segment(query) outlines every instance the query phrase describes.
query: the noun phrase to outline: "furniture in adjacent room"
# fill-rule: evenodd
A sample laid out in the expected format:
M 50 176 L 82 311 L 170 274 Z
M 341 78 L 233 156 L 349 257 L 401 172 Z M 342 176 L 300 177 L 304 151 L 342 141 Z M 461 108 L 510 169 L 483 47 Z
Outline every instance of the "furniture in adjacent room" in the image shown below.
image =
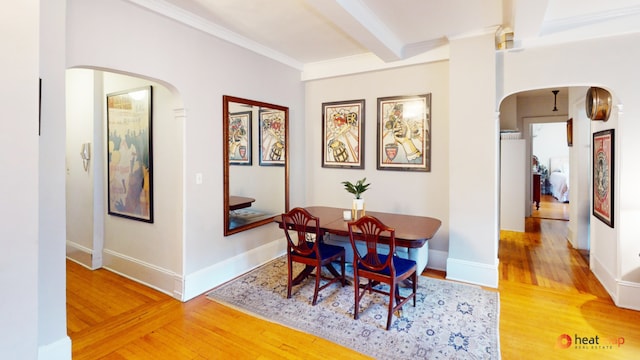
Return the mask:
M 400 257 L 417 261 L 417 270 L 420 274 L 426 267 L 428 260 L 428 240 L 433 237 L 441 225 L 441 221 L 435 218 L 430 217 L 370 211 L 366 210 L 366 214 L 377 218 L 384 223 L 395 228 L 396 252 Z M 304 208 L 310 213 L 320 219 L 320 228 L 328 235 L 323 238 L 325 243 L 345 247 L 346 261 L 350 262 L 353 258 L 353 253 L 350 244 L 347 222 L 343 218 L 343 212 L 348 209 L 320 206 L 312 206 Z M 283 223 L 281 216 L 277 216 L 273 219 L 282 229 Z M 382 235 L 380 240 L 381 244 L 385 244 L 390 240 Z
M 315 269 L 315 284 L 312 305 L 316 305 L 319 291 L 337 282 L 341 282 L 342 286 L 346 286 L 345 269 L 345 251 L 343 247 L 322 243 L 323 232 L 320 227 L 319 218 L 312 215 L 306 210 L 302 208 L 295 208 L 290 211 L 281 215 L 284 230 L 287 242 L 287 262 L 288 268 L 287 291 L 287 298 L 291 298 L 292 286 L 303 281 Z M 304 264 L 305 268 L 293 279 L 293 262 Z M 332 274 L 332 278 L 322 276 L 322 267 L 326 267 Z M 341 267 L 341 272 L 337 273 L 331 262 L 338 262 Z M 327 281 L 321 286 L 322 279 Z
M 355 298 L 354 319 L 359 319 L 360 300 L 368 292 L 374 292 L 389 296 L 388 311 L 386 330 L 390 329 L 393 313 L 401 310 L 403 305 L 413 298 L 413 306 L 416 307 L 417 275 L 417 265 L 415 261 L 401 258 L 395 255 L 395 230 L 384 224 L 377 218 L 370 216 L 365 216 L 348 224 L 350 242 L 354 251 L 353 266 Z M 409 279 L 413 287 L 411 294 L 404 296 L 400 295 L 399 284 Z M 378 253 L 381 234 L 385 234 L 388 247 L 384 253 Z M 358 242 L 362 242 L 367 245 L 363 251 L 358 248 Z M 389 285 L 388 291 L 377 286 L 381 283 Z M 366 280 L 366 284 L 360 284 L 361 277 Z
M 566 156 L 560 156 L 558 157 L 551 157 L 549 160 L 549 174 L 550 192 L 559 202 L 569 202 L 569 196 L 570 190 L 569 183 L 570 173 L 569 158 Z
M 541 176 L 538 172 L 533 174 L 532 185 L 532 199 L 534 204 L 536 204 L 536 210 L 539 210 L 540 205 L 541 191 Z

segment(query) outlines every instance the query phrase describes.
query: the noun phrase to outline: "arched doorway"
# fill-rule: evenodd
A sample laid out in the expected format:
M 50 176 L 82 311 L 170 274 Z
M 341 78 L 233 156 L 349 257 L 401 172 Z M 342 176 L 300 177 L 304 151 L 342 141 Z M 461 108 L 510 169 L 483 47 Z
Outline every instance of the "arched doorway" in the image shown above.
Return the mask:
M 67 92 L 66 96 L 67 110 L 66 182 L 67 240 L 66 253 L 67 257 L 92 269 L 105 267 L 174 296 L 181 292 L 175 290 L 182 285 L 175 281 L 175 274 L 183 274 L 183 218 L 182 214 L 183 190 L 183 143 L 184 115 L 181 98 L 173 86 L 160 81 L 111 71 L 84 68 L 80 69 L 68 69 L 66 74 Z M 143 87 L 152 86 L 151 135 L 153 166 L 154 223 L 107 215 L 107 169 L 106 94 Z M 84 144 L 89 144 L 89 162 L 82 158 L 80 151 Z
M 514 201 L 520 216 L 518 220 L 524 229 L 524 217 L 532 215 L 533 193 L 533 173 L 542 169 L 548 178 L 550 172 L 562 172 L 567 178 L 566 186 L 570 190 L 565 200 L 570 204 L 568 212 L 569 228 L 568 239 L 575 248 L 589 250 L 589 212 L 590 184 L 589 180 L 590 148 L 590 124 L 584 110 L 584 95 L 589 87 L 557 87 L 525 91 L 507 96 L 500 105 L 501 138 L 517 138 L 521 143 L 521 152 L 513 169 L 501 166 L 502 179 L 511 171 L 523 171 L 518 177 L 522 182 L 516 184 L 512 193 L 508 195 L 503 194 L 508 184 L 502 181 L 501 214 L 514 212 L 508 208 Z M 536 154 L 533 150 L 533 140 L 537 134 L 532 130 L 537 123 L 562 123 L 561 130 L 563 134 L 555 134 L 566 139 L 567 133 L 566 121 L 572 118 L 573 146 L 568 148 L 567 161 L 557 166 L 556 159 L 565 155 L 559 150 L 558 156 L 553 156 L 553 151 L 547 152 L 542 163 L 534 171 L 532 160 Z M 501 230 L 504 223 L 501 215 Z M 547 190 L 542 183 L 541 190 Z M 556 95 L 553 90 L 560 90 Z M 510 200 L 505 203 L 505 198 Z

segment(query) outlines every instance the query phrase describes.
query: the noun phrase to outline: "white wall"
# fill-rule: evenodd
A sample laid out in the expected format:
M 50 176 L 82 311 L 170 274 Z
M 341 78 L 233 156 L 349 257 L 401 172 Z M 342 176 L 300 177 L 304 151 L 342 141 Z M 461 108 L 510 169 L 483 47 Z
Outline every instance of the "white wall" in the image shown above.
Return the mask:
M 449 113 L 448 62 L 443 61 L 428 64 L 306 82 L 305 146 L 306 160 L 306 203 L 294 202 L 291 206 L 308 205 L 319 205 L 351 208 L 352 195 L 346 192 L 341 182 L 346 180 L 353 181 L 366 177 L 371 186 L 364 195 L 367 210 L 391 212 L 434 217 L 442 221 L 441 227 L 429 244 L 429 267 L 444 268 L 449 245 L 448 201 L 449 183 L 449 157 L 448 153 L 449 139 Z M 377 130 L 377 97 L 415 95 L 431 93 L 432 125 L 431 172 L 391 171 L 377 170 L 376 162 Z M 325 168 L 321 167 L 322 151 L 322 102 L 365 99 L 364 132 L 364 169 L 345 169 Z M 299 181 L 292 177 L 293 182 Z
M 38 259 L 38 222 L 39 191 L 38 162 L 39 153 L 38 122 L 38 82 L 39 34 L 38 1 L 32 0 L 5 7 L 0 15 L 0 29 L 3 34 L 20 34 L 20 36 L 3 36 L 0 43 L 5 52 L 0 59 L 0 80 L 3 85 L 0 91 L 3 101 L 2 127 L 4 136 L 0 144 L 0 165 L 3 175 L 0 190 L 0 243 L 3 249 L 0 256 L 0 285 L 4 293 L 0 313 L 0 353 L 7 358 L 35 359 L 37 355 L 38 341 Z
M 523 139 L 511 139 L 507 140 L 501 140 L 500 173 L 500 229 L 505 230 L 521 232 L 525 232 L 525 199 L 522 195 L 526 185 L 525 177 L 527 173 L 526 168 L 529 163 L 525 159 L 525 152 L 526 141 Z M 527 200 L 526 204 L 531 204 Z
M 230 95 L 287 106 L 290 110 L 291 177 L 297 181 L 292 182 L 291 203 L 302 203 L 304 185 L 302 170 L 304 159 L 302 138 L 303 126 L 304 93 L 299 71 L 176 22 L 124 1 L 102 0 L 68 0 L 67 43 L 67 65 L 108 69 L 139 76 L 168 84 L 176 90 L 183 102 L 183 107 L 173 109 L 177 121 L 183 121 L 182 152 L 184 167 L 181 174 L 185 186 L 174 191 L 183 196 L 182 267 L 176 280 L 184 288 L 173 290 L 182 293 L 181 299 L 189 299 L 281 252 L 278 246 L 282 233 L 274 223 L 227 237 L 223 237 L 222 180 L 222 95 Z M 136 231 L 138 242 L 129 244 L 142 261 L 152 263 L 159 260 L 141 254 L 146 244 L 150 244 L 152 231 Z M 156 194 L 157 206 L 171 206 L 160 195 Z M 201 172 L 204 182 L 200 185 L 196 184 L 194 176 Z M 155 143 L 153 148 L 166 147 L 173 144 Z M 167 261 L 167 254 L 158 256 Z
M 66 72 L 66 112 L 67 116 L 66 129 L 66 221 L 67 256 L 76 261 L 90 268 L 96 268 L 102 266 L 101 261 L 94 266 L 94 258 L 101 259 L 102 246 L 94 247 L 94 195 L 93 188 L 96 163 L 103 164 L 96 155 L 96 151 L 104 145 L 94 142 L 94 111 L 96 107 L 101 108 L 100 103 L 94 104 L 95 93 L 94 70 L 73 69 Z M 85 172 L 83 161 L 80 156 L 81 143 L 90 142 L 90 150 L 92 158 L 88 164 L 88 168 Z M 98 132 L 102 134 L 101 127 L 97 127 Z
M 71 357 L 71 343 L 66 331 L 66 298 L 65 233 L 65 177 L 64 173 L 65 159 L 64 155 L 65 141 L 65 73 L 65 12 L 66 2 L 62 0 L 45 1 L 41 0 L 39 12 L 33 8 L 40 20 L 40 50 L 39 59 L 42 82 L 42 122 L 39 152 L 39 212 L 37 229 L 39 233 L 38 256 L 38 331 L 39 359 L 63 359 Z M 18 278 L 22 279 L 23 274 L 29 272 L 30 267 L 28 263 L 23 263 L 16 268 L 21 270 Z M 29 302 L 28 298 L 12 293 L 21 302 Z M 22 97 L 12 94 L 11 101 Z M 13 35 L 22 42 L 23 35 Z M 22 16 L 15 17 L 23 21 Z M 14 311 L 18 307 L 9 307 Z M 33 221 L 30 226 L 36 226 Z
M 450 236 L 449 257 L 447 263 L 447 278 L 476 283 L 494 287 L 498 286 L 499 197 L 499 127 L 498 102 L 496 98 L 497 79 L 494 33 L 489 33 L 451 40 L 450 83 L 450 186 Z

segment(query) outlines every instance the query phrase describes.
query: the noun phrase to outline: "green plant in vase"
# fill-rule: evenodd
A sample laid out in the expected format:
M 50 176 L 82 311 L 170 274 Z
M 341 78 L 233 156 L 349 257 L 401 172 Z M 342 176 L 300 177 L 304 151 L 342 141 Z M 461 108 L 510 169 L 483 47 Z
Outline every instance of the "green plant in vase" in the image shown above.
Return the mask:
M 355 196 L 355 199 L 361 199 L 360 195 L 366 191 L 370 185 L 370 183 L 365 184 L 366 178 L 366 177 L 362 179 L 355 182 L 355 184 L 348 181 L 343 181 L 342 183 L 347 191 Z
M 366 177 L 360 180 L 359 180 L 354 183 L 347 181 L 343 181 L 342 183 L 347 191 L 355 196 L 353 200 L 352 209 L 352 218 L 357 219 L 358 217 L 358 211 L 362 211 L 362 215 L 366 214 L 365 213 L 364 199 L 361 198 L 361 194 L 365 192 L 369 187 L 371 183 L 366 183 Z

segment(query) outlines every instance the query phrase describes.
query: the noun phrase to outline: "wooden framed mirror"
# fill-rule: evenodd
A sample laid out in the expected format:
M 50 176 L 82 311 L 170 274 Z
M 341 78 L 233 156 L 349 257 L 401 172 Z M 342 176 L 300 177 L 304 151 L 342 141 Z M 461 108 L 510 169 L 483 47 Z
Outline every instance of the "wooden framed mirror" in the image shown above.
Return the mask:
M 226 236 L 273 222 L 273 217 L 289 210 L 289 195 L 288 132 L 289 111 L 287 107 L 225 95 L 223 99 L 223 180 L 224 234 Z

